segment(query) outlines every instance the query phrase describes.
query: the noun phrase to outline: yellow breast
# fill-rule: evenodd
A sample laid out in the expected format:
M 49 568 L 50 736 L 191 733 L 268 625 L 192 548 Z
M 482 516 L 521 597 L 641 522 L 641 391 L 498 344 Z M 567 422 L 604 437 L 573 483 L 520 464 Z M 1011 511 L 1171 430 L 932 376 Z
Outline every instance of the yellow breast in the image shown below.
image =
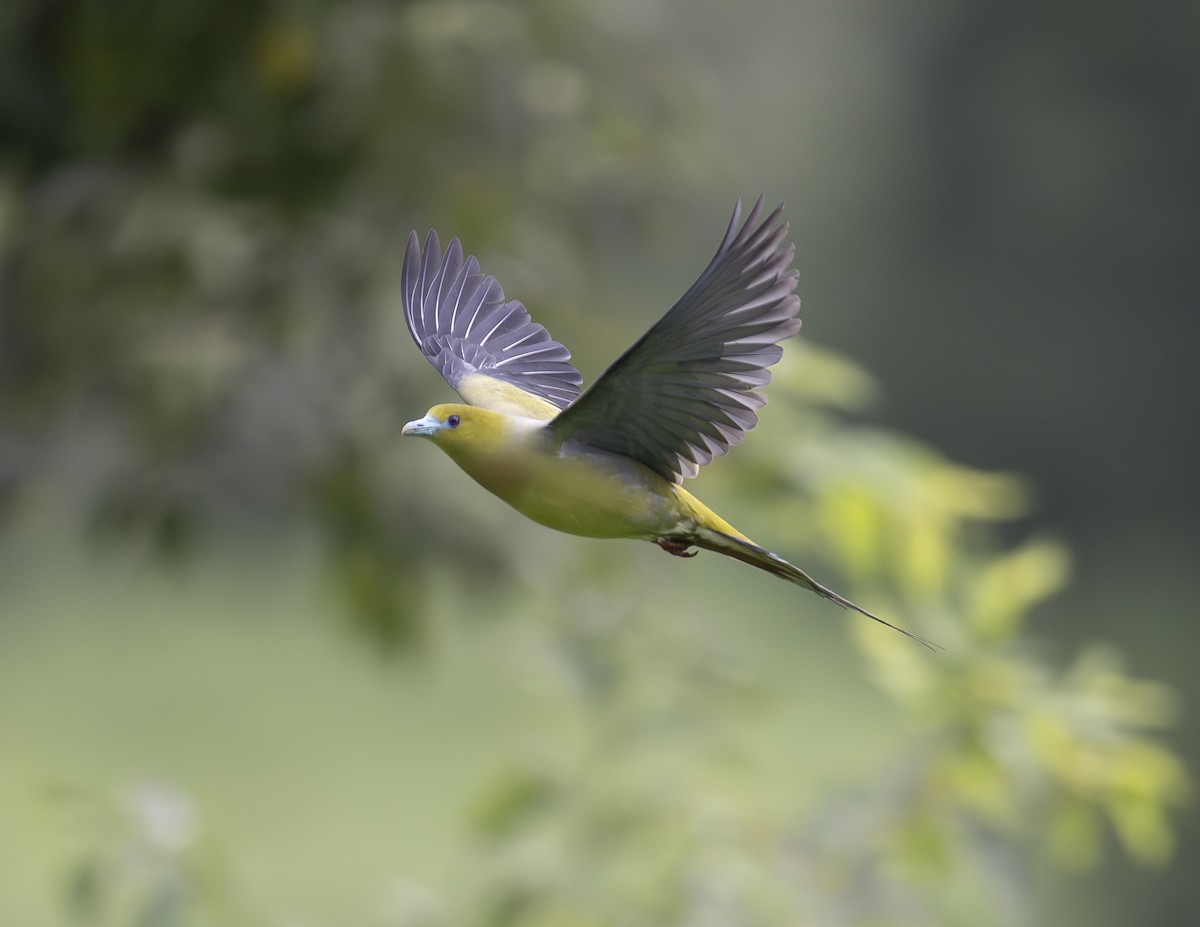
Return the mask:
M 544 427 L 545 422 L 469 407 L 457 429 L 439 434 L 435 442 L 475 481 L 531 519 L 556 530 L 584 536 L 607 538 L 652 538 L 671 533 L 686 514 L 674 485 L 639 463 L 628 458 L 584 446 L 556 445 Z

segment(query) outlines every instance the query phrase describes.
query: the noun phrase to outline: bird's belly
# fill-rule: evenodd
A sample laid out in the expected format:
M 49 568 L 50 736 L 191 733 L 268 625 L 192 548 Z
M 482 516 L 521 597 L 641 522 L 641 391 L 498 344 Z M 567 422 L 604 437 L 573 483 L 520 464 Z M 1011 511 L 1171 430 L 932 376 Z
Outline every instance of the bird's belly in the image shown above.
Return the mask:
M 497 494 L 528 518 L 553 529 L 582 536 L 601 538 L 653 538 L 672 532 L 681 517 L 673 485 L 640 464 L 617 455 L 590 453 L 585 455 L 565 455 L 549 459 L 530 470 L 520 484 Z

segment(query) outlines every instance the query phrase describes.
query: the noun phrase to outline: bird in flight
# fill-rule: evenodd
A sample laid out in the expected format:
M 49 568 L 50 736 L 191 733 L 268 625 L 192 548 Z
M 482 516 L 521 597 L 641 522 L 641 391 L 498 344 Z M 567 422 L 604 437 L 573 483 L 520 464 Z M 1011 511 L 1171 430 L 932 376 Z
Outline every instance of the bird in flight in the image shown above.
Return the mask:
M 418 347 L 464 401 L 434 405 L 424 417 L 405 424 L 401 433 L 429 438 L 475 481 L 532 520 L 559 531 L 595 538 L 630 538 L 651 541 L 674 556 L 691 557 L 701 548 L 729 556 L 789 581 L 930 646 L 929 642 L 868 612 L 738 531 L 681 485 L 709 461 L 728 452 L 755 426 L 772 366 L 783 356 L 780 342 L 799 331 L 798 272 L 791 268 L 794 252 L 780 206 L 764 218 L 761 196 L 742 225 L 740 201 L 714 258 L 681 299 L 586 390 L 566 348 L 534 321 L 520 301 L 506 299 L 500 284 L 452 239 L 443 256 L 436 232 L 430 231 L 422 248 L 414 231 L 410 236 L 401 273 L 406 323 Z

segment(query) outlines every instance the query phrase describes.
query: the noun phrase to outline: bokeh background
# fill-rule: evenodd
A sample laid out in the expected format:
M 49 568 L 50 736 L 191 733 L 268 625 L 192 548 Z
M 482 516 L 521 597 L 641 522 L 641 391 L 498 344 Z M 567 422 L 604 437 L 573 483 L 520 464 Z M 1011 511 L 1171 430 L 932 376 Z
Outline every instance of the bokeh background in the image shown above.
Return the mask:
M 29 925 L 1188 924 L 1199 907 L 1200 833 L 1189 799 L 1197 755 L 1198 382 L 1200 13 L 1190 4 L 781 2 L 348 2 L 9 0 L 0 22 L 0 924 Z M 403 330 L 398 266 L 410 228 L 457 236 L 573 353 L 589 379 L 678 297 L 714 251 L 736 198 L 787 201 L 806 324 L 778 371 L 760 430 L 696 480 L 695 490 L 755 538 L 945 646 L 938 656 L 734 563 L 674 560 L 644 546 L 557 537 L 523 522 L 398 426 L 449 394 Z

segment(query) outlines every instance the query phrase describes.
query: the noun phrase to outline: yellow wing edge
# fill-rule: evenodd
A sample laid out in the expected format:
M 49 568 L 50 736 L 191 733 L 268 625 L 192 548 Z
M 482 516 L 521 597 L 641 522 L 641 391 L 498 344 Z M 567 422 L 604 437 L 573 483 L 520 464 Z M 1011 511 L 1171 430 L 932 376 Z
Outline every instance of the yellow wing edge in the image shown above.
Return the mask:
M 560 413 L 560 408 L 542 397 L 501 380 L 479 373 L 472 373 L 461 380 L 457 388 L 459 395 L 470 404 L 504 414 L 549 421 Z

